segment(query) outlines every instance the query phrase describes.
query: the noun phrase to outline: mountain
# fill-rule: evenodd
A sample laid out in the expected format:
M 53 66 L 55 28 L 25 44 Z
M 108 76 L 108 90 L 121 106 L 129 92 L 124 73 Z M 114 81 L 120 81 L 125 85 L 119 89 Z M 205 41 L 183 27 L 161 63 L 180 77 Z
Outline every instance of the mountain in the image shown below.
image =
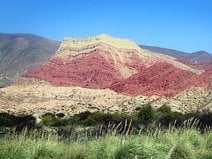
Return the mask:
M 6 34 L 0 33 L 0 87 L 2 87 L 11 83 L 16 78 L 21 76 L 26 71 L 33 68 L 38 66 L 44 62 L 45 62 L 49 59 L 48 58 L 52 56 L 58 48 L 59 46 L 59 42 L 43 38 L 35 35 L 27 34 Z
M 67 115 L 73 114 L 85 111 L 120 112 L 125 112 L 129 113 L 145 104 L 150 103 L 156 108 L 166 104 L 170 106 L 173 111 L 187 112 L 200 111 L 211 111 L 212 101 L 211 84 L 212 71 L 210 66 L 205 70 L 197 65 L 188 65 L 171 56 L 160 54 L 156 54 L 150 51 L 141 48 L 131 40 L 116 38 L 103 34 L 94 37 L 84 38 L 65 38 L 56 53 L 46 62 L 28 71 L 20 78 L 10 86 L 0 89 L 0 109 L 9 112 L 32 114 L 50 112 L 56 113 L 61 112 Z
M 200 75 L 202 70 L 195 69 L 180 62 L 171 57 L 163 57 L 141 49 L 133 42 L 129 40 L 117 39 L 107 35 L 99 35 L 99 36 L 91 38 L 79 40 L 75 39 L 65 39 L 58 51 L 48 62 L 41 66 L 26 73 L 25 77 L 42 79 L 58 86 L 79 86 L 85 88 L 104 89 L 108 88 L 116 92 L 128 95 L 164 95 L 168 96 L 173 95 L 194 84 L 204 84 L 204 78 Z M 194 76 L 198 80 L 191 81 L 190 76 Z M 165 77 L 167 81 L 163 81 Z
M 188 53 L 176 50 L 163 48 L 154 46 L 140 45 L 141 48 L 146 49 L 155 53 L 165 54 L 179 59 L 187 62 L 198 64 L 203 63 L 207 63 L 212 62 L 212 54 L 209 53 L 204 51 L 200 51 L 191 53 Z

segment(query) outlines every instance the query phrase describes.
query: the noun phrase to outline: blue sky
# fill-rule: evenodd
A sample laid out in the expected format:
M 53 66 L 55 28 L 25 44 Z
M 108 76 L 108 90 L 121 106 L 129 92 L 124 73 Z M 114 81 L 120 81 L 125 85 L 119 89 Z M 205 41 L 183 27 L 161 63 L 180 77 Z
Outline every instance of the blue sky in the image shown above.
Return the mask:
M 0 12 L 0 32 L 5 33 L 30 33 L 61 41 L 65 37 L 83 37 L 96 35 L 102 33 L 106 33 L 118 37 L 128 38 L 134 40 L 136 43 L 141 44 L 165 47 L 190 52 L 200 50 L 204 50 L 212 53 L 212 0 L 1 0 L 0 3 L 1 7 Z

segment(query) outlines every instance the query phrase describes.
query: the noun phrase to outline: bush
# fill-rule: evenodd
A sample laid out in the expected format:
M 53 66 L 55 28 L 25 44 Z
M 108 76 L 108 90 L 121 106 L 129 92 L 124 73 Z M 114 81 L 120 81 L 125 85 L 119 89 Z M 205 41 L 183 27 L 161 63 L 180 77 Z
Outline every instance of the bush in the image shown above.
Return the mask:
M 0 127 L 16 127 L 21 130 L 25 127 L 34 127 L 36 122 L 35 123 L 36 119 L 32 116 L 28 115 L 22 116 L 17 116 L 6 113 L 0 113 Z
M 122 121 L 126 121 L 124 120 L 129 119 L 131 118 L 125 114 L 119 114 L 117 113 L 113 114 L 109 114 L 108 112 L 108 114 L 97 112 L 94 113 L 86 114 L 87 116 L 87 118 L 83 118 L 84 119 L 86 120 L 81 120 L 82 118 L 80 118 L 80 121 L 82 124 L 88 126 L 98 124 L 107 124 L 110 123 L 108 122 L 117 124 L 120 123 Z
M 172 114 L 171 108 L 167 105 L 165 104 L 163 105 L 159 108 L 157 109 L 157 113 L 159 113 L 159 115 L 168 115 Z
M 0 121 L 0 127 L 11 127 L 15 126 L 15 121 L 16 117 L 13 115 L 11 115 L 7 113 L 0 113 L 0 119 L 1 123 Z
M 95 113 L 91 114 L 86 118 L 86 119 L 82 121 L 83 124 L 87 126 L 96 124 L 100 123 L 104 124 L 102 123 L 108 123 L 106 122 L 112 121 L 112 115 L 110 114 L 106 114 L 98 112 Z
M 41 116 L 41 124 L 47 125 L 51 126 L 50 125 L 54 124 L 54 123 L 59 121 L 59 119 L 55 116 L 56 115 L 51 113 L 47 113 Z
M 82 112 L 80 113 L 75 115 L 75 117 L 77 117 L 79 121 L 82 121 L 87 119 L 92 113 L 88 111 L 84 111 L 86 112 Z
M 170 114 L 161 115 L 163 116 L 158 117 L 158 121 L 157 122 L 162 126 L 168 127 L 170 125 L 177 127 L 178 127 L 182 126 L 183 122 L 187 119 L 184 114 L 176 112 L 174 112 Z
M 212 113 L 207 113 L 209 114 L 201 114 L 198 118 L 201 124 L 201 127 L 212 127 Z
M 150 104 L 148 104 L 146 105 L 140 109 L 140 110 L 138 114 L 138 118 L 140 119 L 142 123 L 146 125 L 150 124 L 154 121 L 155 117 L 155 112 L 153 108 L 152 108 Z

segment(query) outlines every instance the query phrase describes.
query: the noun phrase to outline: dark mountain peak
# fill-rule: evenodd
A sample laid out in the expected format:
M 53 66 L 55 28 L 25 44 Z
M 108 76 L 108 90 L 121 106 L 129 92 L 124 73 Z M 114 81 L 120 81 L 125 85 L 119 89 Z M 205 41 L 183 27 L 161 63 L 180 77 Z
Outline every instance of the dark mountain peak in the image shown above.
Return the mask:
M 48 60 L 49 57 L 56 52 L 56 51 L 59 47 L 59 42 L 47 39 L 36 35 L 31 34 L 13 33 L 15 34 L 0 33 L 0 87 L 4 86 L 12 81 L 16 78 L 20 76 L 27 70 L 37 66 Z
M 206 55 L 211 55 L 211 53 L 204 51 L 194 51 L 196 52 L 192 52 L 191 54 L 195 54 Z
M 197 64 L 200 63 L 205 63 L 212 62 L 212 54 L 209 53 L 205 51 L 199 51 L 191 53 L 189 53 L 185 52 L 172 49 L 170 49 L 159 47 L 154 46 L 140 45 L 140 47 L 148 50 L 153 52 L 154 53 L 158 53 L 168 55 L 184 61 Z

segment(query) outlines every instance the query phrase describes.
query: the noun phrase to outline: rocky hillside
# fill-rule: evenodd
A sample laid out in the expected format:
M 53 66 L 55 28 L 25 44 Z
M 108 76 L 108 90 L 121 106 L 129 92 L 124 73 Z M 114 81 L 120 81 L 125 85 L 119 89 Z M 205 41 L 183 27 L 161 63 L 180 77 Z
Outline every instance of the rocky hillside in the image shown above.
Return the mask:
M 0 87 L 2 87 L 11 83 L 16 78 L 21 76 L 26 71 L 33 68 L 38 66 L 43 63 L 47 61 L 49 57 L 50 57 L 55 53 L 59 46 L 59 42 L 51 40 L 46 39 L 35 35 L 27 34 L 6 34 L 0 33 Z
M 98 35 L 98 36 L 86 38 L 65 38 L 57 52 L 45 63 L 26 72 L 25 75 L 10 86 L 0 89 L 0 110 L 8 112 L 31 114 L 50 112 L 61 112 L 67 115 L 82 112 L 87 110 L 91 111 L 114 112 L 131 112 L 145 104 L 150 103 L 156 108 L 166 104 L 170 106 L 173 111 L 187 112 L 198 111 L 212 111 L 212 72 L 210 62 L 207 67 L 194 64 L 188 64 L 168 55 L 156 54 L 141 48 L 132 41 L 127 39 L 121 39 L 106 35 Z
M 35 69 L 28 71 L 25 75 L 25 77 L 45 80 L 57 86 L 79 86 L 85 88 L 106 89 L 110 89 L 116 92 L 126 95 L 159 95 L 172 96 L 192 86 L 198 85 L 203 87 L 207 86 L 207 82 L 208 73 L 203 71 L 189 66 L 176 60 L 172 57 L 154 54 L 152 52 L 142 49 L 133 42 L 129 40 L 114 38 L 107 35 L 100 35 L 95 37 L 80 39 L 65 39 L 57 52 L 47 63 Z

